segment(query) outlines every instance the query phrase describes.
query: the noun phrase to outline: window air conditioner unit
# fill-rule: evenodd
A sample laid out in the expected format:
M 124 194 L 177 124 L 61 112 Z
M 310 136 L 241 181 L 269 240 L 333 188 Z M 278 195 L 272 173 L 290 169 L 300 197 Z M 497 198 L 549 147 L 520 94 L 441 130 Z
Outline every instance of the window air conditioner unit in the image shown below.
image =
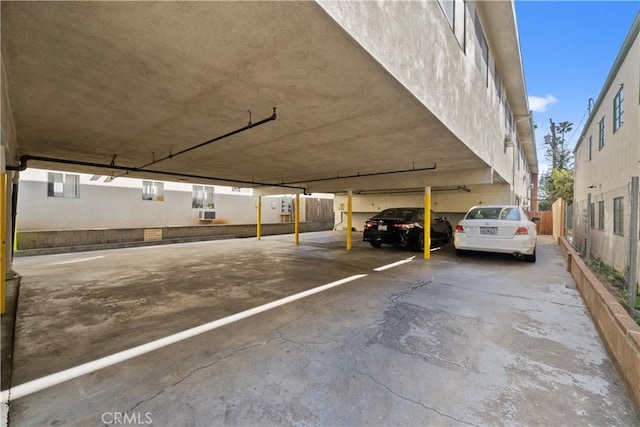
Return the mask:
M 213 210 L 199 210 L 198 213 L 198 219 L 201 221 L 207 221 L 214 220 L 215 218 L 215 211 Z
M 505 147 L 509 147 L 514 145 L 513 143 L 513 139 L 512 134 L 508 133 L 505 135 L 504 141 Z

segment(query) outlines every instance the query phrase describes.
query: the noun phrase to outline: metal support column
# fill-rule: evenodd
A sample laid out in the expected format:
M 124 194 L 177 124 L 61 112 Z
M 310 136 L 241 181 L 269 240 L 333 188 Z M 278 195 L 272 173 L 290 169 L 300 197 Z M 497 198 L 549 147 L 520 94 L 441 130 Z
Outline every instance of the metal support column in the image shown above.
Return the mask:
M 352 250 L 352 190 L 348 190 L 347 216 L 347 233 L 346 250 L 348 251 Z
M 426 260 L 430 259 L 430 245 L 431 237 L 430 233 L 431 215 L 431 186 L 425 187 L 424 206 L 424 232 L 423 236 L 424 244 L 424 259 Z
M 257 240 L 260 240 L 261 238 L 261 196 L 258 196 L 257 205 L 257 229 L 256 234 Z
M 300 199 L 299 194 L 296 194 L 295 205 L 294 229 L 294 236 L 295 244 L 298 245 L 299 243 L 299 224 L 300 216 L 299 212 L 300 208 Z
M 637 286 L 638 250 L 637 252 L 639 236 L 638 224 L 639 196 L 639 176 L 633 176 L 631 183 L 631 200 L 629 244 L 629 256 L 628 295 L 628 304 L 630 313 L 634 313 L 635 307 L 635 301 L 637 294 Z

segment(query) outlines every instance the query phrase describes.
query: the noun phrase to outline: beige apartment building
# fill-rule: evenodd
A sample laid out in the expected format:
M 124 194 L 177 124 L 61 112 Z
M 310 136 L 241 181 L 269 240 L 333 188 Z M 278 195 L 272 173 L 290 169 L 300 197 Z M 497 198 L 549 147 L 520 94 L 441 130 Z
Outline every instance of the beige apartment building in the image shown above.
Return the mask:
M 632 177 L 640 176 L 640 13 L 635 19 L 596 101 L 575 149 L 574 226 L 574 247 L 586 254 L 588 245 L 590 255 L 596 257 L 624 274 L 628 272 L 630 245 L 634 243 L 638 247 L 638 235 L 630 235 L 632 215 Z

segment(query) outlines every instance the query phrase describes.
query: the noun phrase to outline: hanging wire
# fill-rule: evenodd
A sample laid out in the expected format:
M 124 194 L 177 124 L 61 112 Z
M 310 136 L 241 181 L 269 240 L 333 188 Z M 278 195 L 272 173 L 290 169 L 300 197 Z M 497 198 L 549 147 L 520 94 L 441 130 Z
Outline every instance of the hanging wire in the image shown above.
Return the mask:
M 566 142 L 567 146 L 570 146 L 570 143 L 575 135 L 578 131 L 583 123 L 585 119 L 589 113 L 589 109 L 587 109 L 584 114 L 580 122 L 574 131 Z

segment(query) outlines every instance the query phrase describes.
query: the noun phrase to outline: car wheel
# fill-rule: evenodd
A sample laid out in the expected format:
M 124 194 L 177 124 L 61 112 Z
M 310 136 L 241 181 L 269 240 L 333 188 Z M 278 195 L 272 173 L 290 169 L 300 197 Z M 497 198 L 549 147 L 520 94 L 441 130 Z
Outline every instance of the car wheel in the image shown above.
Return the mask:
M 379 242 L 372 242 L 374 241 L 370 242 L 370 245 L 375 248 L 379 248 L 381 247 L 381 243 Z
M 461 256 L 462 256 L 466 255 L 467 251 L 460 249 L 455 249 L 455 251 L 456 255 Z
M 447 230 L 446 238 L 445 243 L 448 243 L 452 241 L 452 235 L 453 237 L 452 229 L 450 226 Z
M 424 250 L 424 233 L 420 233 L 418 237 L 415 241 L 414 246 L 414 250 L 419 252 Z
M 534 248 L 534 251 L 532 255 L 526 255 L 524 256 L 524 260 L 527 262 L 535 263 L 536 261 L 536 251 Z

